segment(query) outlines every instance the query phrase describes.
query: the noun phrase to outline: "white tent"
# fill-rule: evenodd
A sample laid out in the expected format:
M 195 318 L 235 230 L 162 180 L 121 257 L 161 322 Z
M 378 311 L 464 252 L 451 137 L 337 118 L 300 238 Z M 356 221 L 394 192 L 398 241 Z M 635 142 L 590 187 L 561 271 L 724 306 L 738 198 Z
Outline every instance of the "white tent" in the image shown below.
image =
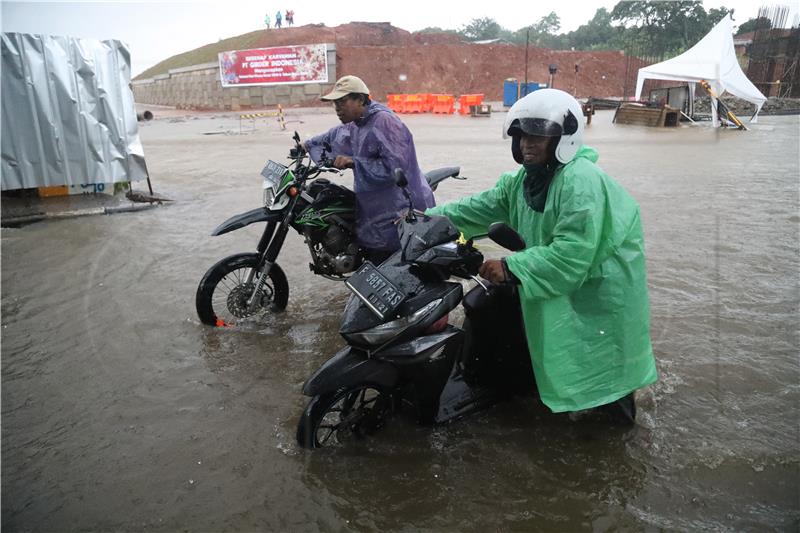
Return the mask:
M 726 15 L 715 27 L 694 46 L 682 54 L 663 62 L 639 69 L 637 78 L 636 99 L 640 98 L 645 79 L 672 80 L 689 82 L 693 97 L 696 83 L 706 80 L 718 96 L 726 92 L 752 103 L 756 106 L 756 111 L 751 120 L 753 122 L 767 98 L 758 90 L 742 71 L 738 63 L 733 44 L 731 15 Z M 712 118 L 717 124 L 716 106 L 712 105 Z

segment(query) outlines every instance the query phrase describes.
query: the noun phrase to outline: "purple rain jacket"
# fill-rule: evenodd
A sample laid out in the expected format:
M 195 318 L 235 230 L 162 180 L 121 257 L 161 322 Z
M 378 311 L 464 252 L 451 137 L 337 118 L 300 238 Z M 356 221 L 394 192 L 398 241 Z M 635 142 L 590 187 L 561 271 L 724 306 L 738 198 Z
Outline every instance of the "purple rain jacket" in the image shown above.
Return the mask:
M 325 133 L 311 138 L 306 144 L 313 161 L 318 162 L 324 142 L 328 142 L 333 150 L 327 156 L 332 159 L 339 155 L 350 156 L 354 161 L 354 190 L 356 194 L 357 238 L 360 245 L 368 249 L 393 251 L 399 248 L 398 230 L 394 223 L 409 206 L 400 188 L 396 186 L 393 175 L 394 168 L 402 167 L 408 181 L 408 189 L 415 209 L 422 211 L 435 205 L 434 196 L 418 164 L 412 134 L 390 108 L 372 101 L 365 109 L 362 118 L 353 122 L 337 126 Z

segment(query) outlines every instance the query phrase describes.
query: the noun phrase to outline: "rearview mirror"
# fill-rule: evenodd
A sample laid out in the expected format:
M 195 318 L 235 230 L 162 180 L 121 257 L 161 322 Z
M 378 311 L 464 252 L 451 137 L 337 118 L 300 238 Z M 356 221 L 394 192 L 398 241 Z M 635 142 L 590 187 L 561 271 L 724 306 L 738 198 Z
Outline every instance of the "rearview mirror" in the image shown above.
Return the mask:
M 503 247 L 511 251 L 518 251 L 526 248 L 526 243 L 516 231 L 506 224 L 501 222 L 496 222 L 491 224 L 488 231 L 488 235 L 491 240 Z

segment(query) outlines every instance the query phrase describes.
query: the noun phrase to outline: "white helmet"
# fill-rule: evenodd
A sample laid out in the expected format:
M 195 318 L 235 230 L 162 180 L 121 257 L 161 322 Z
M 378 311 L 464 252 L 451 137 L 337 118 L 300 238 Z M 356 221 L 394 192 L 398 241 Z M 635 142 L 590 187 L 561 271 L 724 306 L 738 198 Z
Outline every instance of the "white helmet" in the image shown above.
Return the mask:
M 582 144 L 584 125 L 582 107 L 574 97 L 563 91 L 549 88 L 537 90 L 517 101 L 510 109 L 503 128 L 503 137 L 512 136 L 512 154 L 517 162 L 521 164 L 523 160 L 519 144 L 520 133 L 550 137 L 560 137 L 555 148 L 556 159 L 561 163 L 565 164 L 571 161 Z

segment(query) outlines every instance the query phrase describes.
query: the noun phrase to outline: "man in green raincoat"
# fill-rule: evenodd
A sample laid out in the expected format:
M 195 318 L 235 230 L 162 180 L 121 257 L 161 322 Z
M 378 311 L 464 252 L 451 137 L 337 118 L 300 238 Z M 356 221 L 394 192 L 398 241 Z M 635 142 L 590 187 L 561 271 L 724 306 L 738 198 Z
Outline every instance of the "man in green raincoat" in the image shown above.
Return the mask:
M 481 266 L 480 275 L 493 283 L 516 282 L 536 386 L 542 400 L 553 412 L 578 411 L 602 406 L 621 410 L 632 423 L 635 416 L 634 391 L 658 380 L 649 334 L 649 310 L 643 237 L 638 205 L 622 187 L 595 164 L 599 156 L 594 149 L 582 145 L 583 121 L 581 108 L 575 98 L 560 90 L 542 89 L 522 98 L 509 111 L 503 133 L 512 137 L 512 155 L 522 166 L 518 171 L 503 174 L 492 189 L 428 210 L 428 214 L 446 215 L 468 238 L 485 235 L 493 222 L 505 222 L 523 237 L 527 248 L 498 260 L 488 260 Z

